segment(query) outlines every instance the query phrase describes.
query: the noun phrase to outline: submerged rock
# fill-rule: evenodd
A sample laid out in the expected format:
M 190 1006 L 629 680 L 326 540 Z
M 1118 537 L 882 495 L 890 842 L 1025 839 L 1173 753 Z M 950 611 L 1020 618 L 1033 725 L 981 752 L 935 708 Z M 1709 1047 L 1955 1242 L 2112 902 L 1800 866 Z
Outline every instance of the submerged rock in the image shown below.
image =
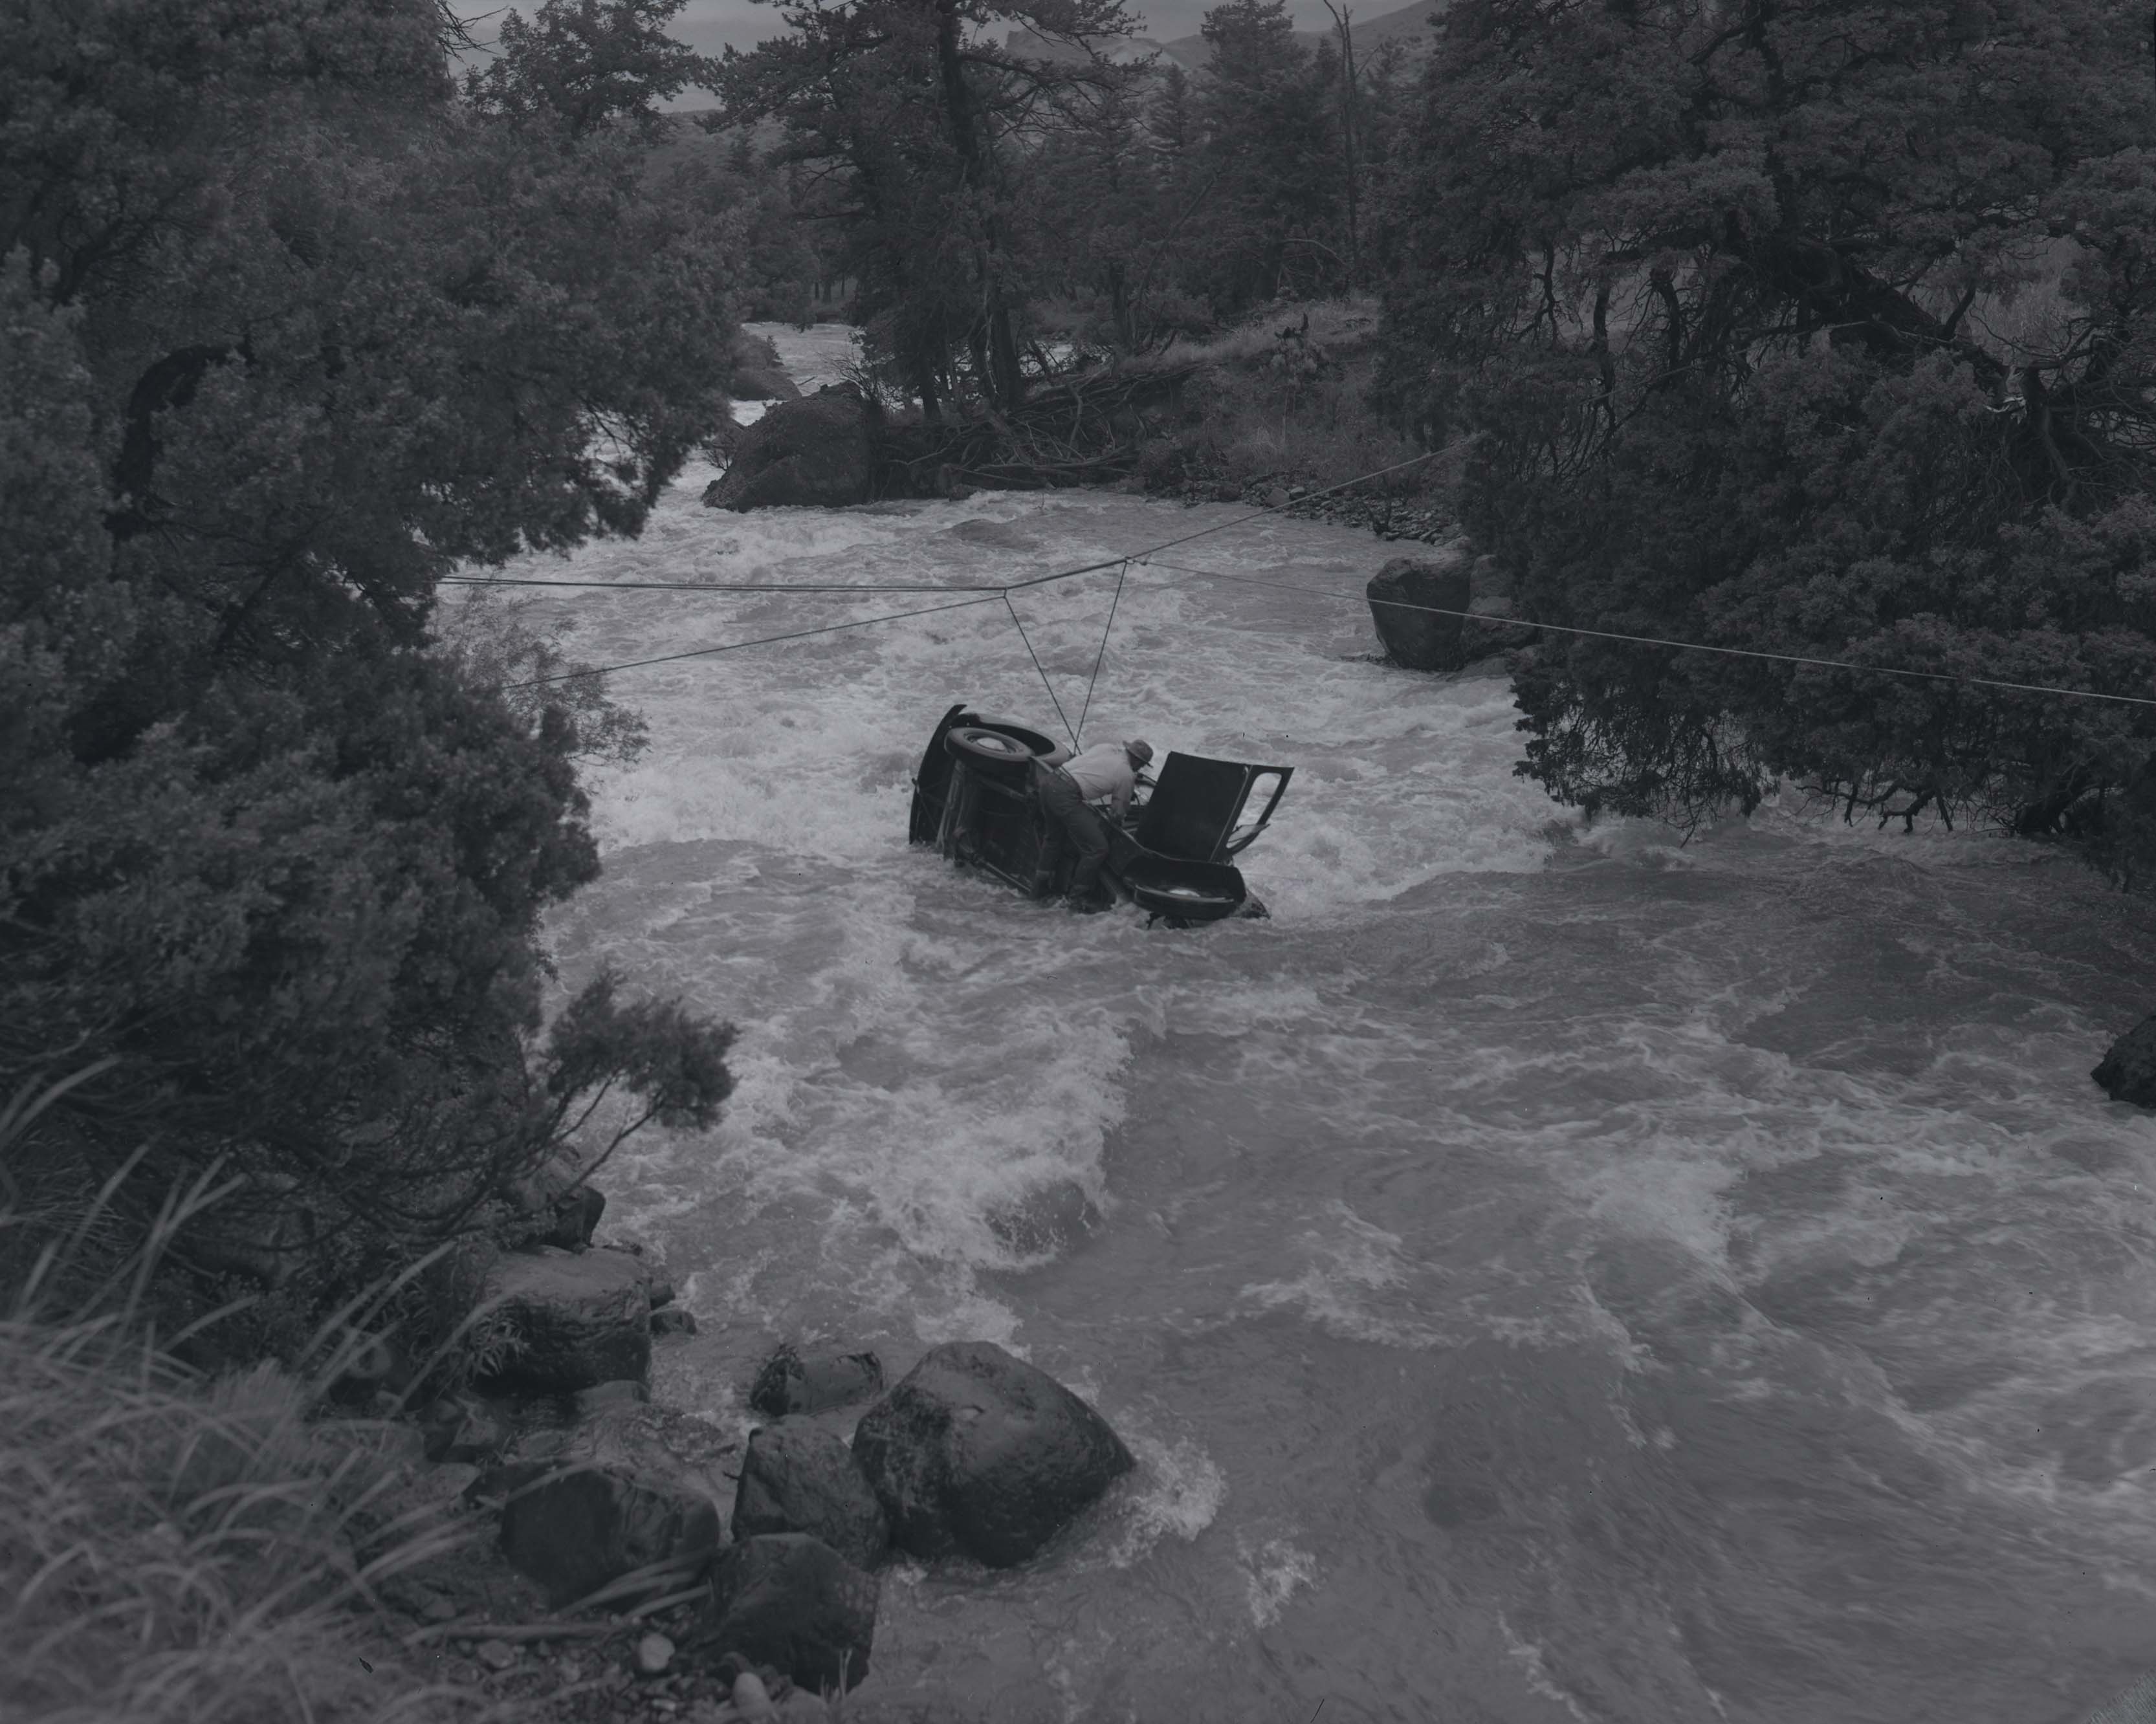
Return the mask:
M 869 501 L 873 498 L 874 453 L 871 409 L 856 388 L 839 385 L 798 400 L 781 402 L 733 437 L 731 463 L 725 475 L 708 487 L 702 500 L 706 505 L 744 511 L 761 507 L 789 505 L 838 506 Z
M 699 1642 L 716 1650 L 775 1666 L 801 1687 L 819 1694 L 851 1689 L 868 1674 L 879 1591 L 875 1579 L 814 1537 L 799 1532 L 754 1537 L 730 1547 L 713 1570 L 711 1599 Z
M 649 1284 L 651 1273 L 639 1259 L 626 1253 L 597 1249 L 573 1255 L 551 1249 L 536 1255 L 510 1255 L 497 1260 L 488 1275 L 482 1296 L 487 1322 L 506 1338 L 502 1353 L 490 1376 L 490 1386 L 537 1393 L 569 1393 L 619 1378 L 647 1379 L 650 1354 Z
M 896 1542 L 927 1559 L 962 1552 L 993 1567 L 1022 1562 L 1135 1464 L 1127 1449 L 1095 1410 L 1052 1378 L 990 1342 L 939 1346 L 861 1419 L 852 1450 L 889 1517 Z
M 1426 672 L 1457 670 L 1467 661 L 1462 644 L 1462 618 L 1455 613 L 1470 609 L 1471 586 L 1464 540 L 1425 559 L 1395 558 L 1386 562 L 1365 588 L 1378 634 L 1389 658 L 1403 667 Z
M 2115 1040 L 2090 1075 L 2113 1099 L 2146 1107 L 2156 1107 L 2156 1015 L 2151 1016 Z
M 873 1352 L 841 1352 L 833 1349 L 798 1349 L 789 1345 L 778 1347 L 760 1369 L 749 1394 L 751 1407 L 775 1417 L 813 1413 L 869 1398 L 881 1392 L 886 1381 L 880 1360 Z
M 802 1418 L 788 1418 L 754 1431 L 750 1439 L 738 1483 L 732 1524 L 737 1540 L 769 1533 L 802 1532 L 818 1537 L 859 1568 L 870 1568 L 887 1552 L 889 1526 L 878 1500 L 842 1439 Z

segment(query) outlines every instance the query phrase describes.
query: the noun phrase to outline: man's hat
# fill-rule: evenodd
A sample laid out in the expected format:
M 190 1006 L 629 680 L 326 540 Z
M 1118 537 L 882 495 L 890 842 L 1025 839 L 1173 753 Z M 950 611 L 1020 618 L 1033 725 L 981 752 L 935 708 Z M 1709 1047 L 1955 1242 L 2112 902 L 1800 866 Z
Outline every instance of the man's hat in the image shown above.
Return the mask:
M 1141 739 L 1133 739 L 1125 741 L 1124 746 L 1126 754 L 1141 767 L 1150 762 L 1154 752 L 1150 744 Z

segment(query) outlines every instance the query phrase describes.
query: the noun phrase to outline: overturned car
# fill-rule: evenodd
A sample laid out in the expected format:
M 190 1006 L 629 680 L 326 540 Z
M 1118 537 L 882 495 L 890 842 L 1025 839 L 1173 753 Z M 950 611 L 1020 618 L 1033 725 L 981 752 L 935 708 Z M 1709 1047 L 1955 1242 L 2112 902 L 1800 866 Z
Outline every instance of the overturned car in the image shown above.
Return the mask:
M 1170 751 L 1152 775 L 1139 775 L 1139 793 L 1122 825 L 1107 824 L 1108 851 L 1101 877 L 1109 890 L 1157 920 L 1175 927 L 1267 913 L 1231 860 L 1261 834 L 1279 804 L 1294 769 L 1217 760 Z M 950 708 L 937 725 L 914 778 L 909 838 L 915 844 L 932 844 L 958 865 L 977 868 L 1029 893 L 1051 841 L 1034 790 L 1033 762 L 1056 747 L 1052 738 L 1028 726 L 977 714 L 961 703 Z M 1056 890 L 1067 890 L 1075 859 L 1069 845 L 1055 845 L 1060 860 L 1053 880 Z

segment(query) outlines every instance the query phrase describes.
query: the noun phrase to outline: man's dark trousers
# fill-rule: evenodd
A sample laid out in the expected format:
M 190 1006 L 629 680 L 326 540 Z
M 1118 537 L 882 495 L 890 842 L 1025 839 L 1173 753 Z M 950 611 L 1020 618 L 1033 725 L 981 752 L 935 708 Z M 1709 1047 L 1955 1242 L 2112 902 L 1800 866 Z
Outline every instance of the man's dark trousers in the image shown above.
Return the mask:
M 1085 803 L 1076 782 L 1059 768 L 1036 768 L 1034 776 L 1040 806 L 1048 820 L 1048 829 L 1036 879 L 1037 884 L 1051 877 L 1061 849 L 1060 839 L 1066 834 L 1079 853 L 1069 889 L 1070 897 L 1081 900 L 1093 896 L 1109 845 L 1101 819 Z

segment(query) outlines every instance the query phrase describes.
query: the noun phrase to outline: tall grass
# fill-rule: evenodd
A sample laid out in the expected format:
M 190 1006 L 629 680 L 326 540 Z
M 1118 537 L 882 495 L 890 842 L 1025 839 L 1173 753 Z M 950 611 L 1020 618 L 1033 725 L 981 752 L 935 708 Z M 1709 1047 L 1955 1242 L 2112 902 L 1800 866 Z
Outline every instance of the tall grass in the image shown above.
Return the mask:
M 375 1590 L 389 1576 L 443 1551 L 458 1535 L 424 1511 L 399 1509 L 400 1429 L 380 1422 L 318 1419 L 310 1385 L 271 1365 L 209 1380 L 162 1352 L 142 1321 L 143 1292 L 163 1240 L 217 1197 L 199 1184 L 167 1204 L 158 1234 L 116 1271 L 71 1276 L 69 1244 L 95 1232 L 94 1213 L 59 1231 L 0 1208 L 0 1247 L 43 1239 L 0 1315 L 0 1720 L 71 1724 L 238 1724 L 447 1718 L 464 1709 L 464 1697 L 413 1673 Z M 0 1111 L 0 1164 L 27 1113 L 20 1105 Z

